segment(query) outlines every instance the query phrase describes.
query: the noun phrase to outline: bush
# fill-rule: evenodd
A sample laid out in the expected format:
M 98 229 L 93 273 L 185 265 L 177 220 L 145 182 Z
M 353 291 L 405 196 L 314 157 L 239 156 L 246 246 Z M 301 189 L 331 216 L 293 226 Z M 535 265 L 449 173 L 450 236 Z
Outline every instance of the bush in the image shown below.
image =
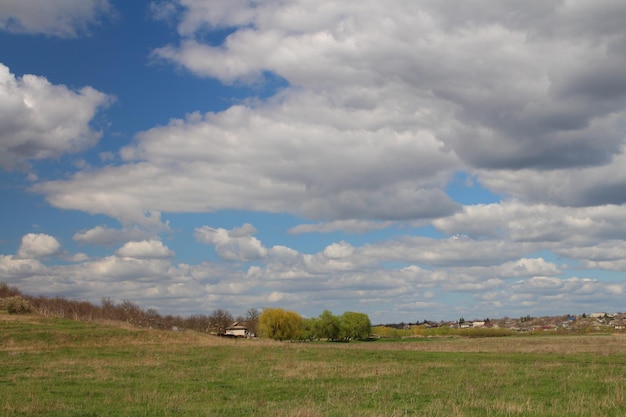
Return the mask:
M 0 298 L 0 310 L 6 310 L 10 314 L 26 314 L 32 312 L 32 308 L 29 301 L 20 296 L 12 296 L 14 297 Z

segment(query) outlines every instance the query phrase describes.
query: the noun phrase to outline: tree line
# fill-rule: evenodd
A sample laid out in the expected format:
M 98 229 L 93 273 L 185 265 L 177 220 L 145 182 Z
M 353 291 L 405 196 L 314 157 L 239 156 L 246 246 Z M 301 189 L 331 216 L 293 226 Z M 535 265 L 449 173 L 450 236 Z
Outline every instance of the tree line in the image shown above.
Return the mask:
M 254 308 L 248 310 L 246 316 L 234 318 L 228 311 L 221 309 L 214 310 L 210 315 L 198 314 L 185 317 L 178 315 L 162 315 L 154 308 L 144 309 L 127 299 L 117 303 L 108 297 L 102 298 L 99 306 L 90 302 L 73 300 L 62 297 L 53 297 L 33 296 L 24 294 L 16 288 L 0 281 L 0 310 L 5 310 L 10 314 L 37 313 L 45 317 L 63 318 L 91 322 L 120 321 L 136 327 L 157 329 L 162 330 L 182 329 L 221 334 L 235 321 L 239 321 L 254 331 L 260 313 Z
M 183 317 L 176 315 L 162 315 L 154 308 L 143 309 L 136 304 L 128 300 L 117 303 L 107 297 L 102 298 L 100 305 L 84 301 L 73 300 L 62 297 L 36 297 L 24 294 L 14 287 L 0 281 L 0 310 L 6 310 L 10 314 L 37 313 L 45 317 L 62 318 L 92 322 L 119 321 L 137 327 L 164 330 L 190 330 L 221 335 L 225 335 L 229 327 L 236 322 L 246 326 L 251 334 L 277 340 L 314 340 L 345 341 L 368 338 L 371 333 L 371 323 L 367 314 L 347 311 L 338 317 L 327 310 L 315 318 L 304 318 L 295 312 L 278 308 L 266 308 L 261 311 L 255 308 L 249 308 L 243 316 L 234 317 L 228 310 L 216 309 L 210 315 L 199 314 Z
M 316 318 L 302 318 L 298 313 L 280 308 L 263 309 L 259 319 L 258 329 L 261 336 L 278 340 L 308 340 L 347 341 L 357 339 L 367 339 L 371 334 L 371 323 L 367 314 L 348 311 L 338 316 L 327 310 L 323 312 Z

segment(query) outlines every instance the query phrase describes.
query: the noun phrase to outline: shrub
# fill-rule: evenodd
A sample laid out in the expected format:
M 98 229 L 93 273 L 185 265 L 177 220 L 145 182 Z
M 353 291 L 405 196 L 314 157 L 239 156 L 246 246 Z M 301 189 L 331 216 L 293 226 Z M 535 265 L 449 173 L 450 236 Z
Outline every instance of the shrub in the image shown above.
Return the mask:
M 32 312 L 32 308 L 29 301 L 20 296 L 12 296 L 14 297 L 0 298 L 0 310 L 6 310 L 10 314 L 26 314 Z

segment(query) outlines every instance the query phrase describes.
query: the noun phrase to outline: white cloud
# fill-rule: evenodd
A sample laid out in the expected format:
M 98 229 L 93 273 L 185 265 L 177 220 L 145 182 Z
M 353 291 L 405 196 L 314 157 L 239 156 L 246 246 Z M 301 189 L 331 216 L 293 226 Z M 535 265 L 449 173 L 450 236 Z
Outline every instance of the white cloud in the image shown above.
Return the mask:
M 495 265 L 485 266 L 459 266 L 445 267 L 438 269 L 437 274 L 442 282 L 448 282 L 447 287 L 452 290 L 462 288 L 457 286 L 456 282 L 462 282 L 477 286 L 483 285 L 487 282 L 503 284 L 503 280 L 526 278 L 537 276 L 541 276 L 560 275 L 563 271 L 553 263 L 548 262 L 541 258 L 522 258 L 517 260 Z
M 8 68 L 0 63 L 0 168 L 7 169 L 22 168 L 30 160 L 58 157 L 65 153 L 73 153 L 95 144 L 101 136 L 100 132 L 96 131 L 89 125 L 97 111 L 111 101 L 110 97 L 89 87 L 85 87 L 77 91 L 73 91 L 62 85 L 52 85 L 45 78 L 33 75 L 25 75 L 19 78 L 10 73 Z
M 66 38 L 73 38 L 82 33 L 87 33 L 90 25 L 97 24 L 101 17 L 112 12 L 112 8 L 108 0 L 57 0 L 51 1 L 29 0 L 3 0 L 0 4 L 0 29 L 14 33 L 41 34 Z
M 537 250 L 540 246 L 533 243 L 522 243 L 500 240 L 477 240 L 466 238 L 437 239 L 414 236 L 407 236 L 375 244 L 366 245 L 358 249 L 358 257 L 372 261 L 392 261 L 422 264 L 434 266 L 463 266 L 467 267 L 497 264 L 520 258 L 522 256 Z
M 25 278 L 43 274 L 46 269 L 46 267 L 38 260 L 30 258 L 22 259 L 17 257 L 11 256 L 0 255 L 0 275 L 4 281 L 12 279 Z
M 117 256 L 126 258 L 149 259 L 169 258 L 173 256 L 174 252 L 172 251 L 160 241 L 156 240 L 144 240 L 142 241 L 129 242 L 125 244 L 115 252 Z
M 98 283 L 125 282 L 134 282 L 138 284 L 146 283 L 151 284 L 167 285 L 170 273 L 170 263 L 166 256 L 151 256 L 149 252 L 146 257 L 143 252 L 139 252 L 135 257 L 119 255 L 102 258 L 83 263 L 72 269 L 66 269 L 74 278 L 78 278 L 80 273 L 87 277 L 98 277 Z M 129 251 L 137 252 L 142 250 L 141 249 L 130 249 Z M 89 284 L 85 281 L 82 285 Z
M 22 236 L 21 244 L 18 250 L 17 255 L 19 258 L 28 259 L 42 258 L 54 255 L 60 254 L 61 246 L 57 239 L 47 234 L 40 234 L 30 233 Z
M 324 256 L 329 259 L 338 259 L 350 257 L 354 254 L 354 247 L 345 241 L 342 241 L 338 243 L 334 243 L 326 247 L 323 252 Z
M 195 236 L 198 241 L 204 243 L 214 245 L 216 252 L 222 259 L 234 261 L 247 261 L 264 258 L 268 255 L 268 251 L 257 238 L 251 236 L 257 231 L 251 224 L 245 224 L 241 227 L 228 230 L 221 228 L 213 228 L 206 226 L 195 229 Z
M 398 113 L 430 111 L 441 123 L 434 134 L 466 162 L 477 167 L 496 168 L 553 168 L 604 164 L 621 151 L 626 94 L 626 75 L 616 69 L 624 67 L 626 56 L 610 47 L 624 35 L 619 26 L 603 27 L 606 12 L 603 7 L 574 7 L 568 3 L 547 2 L 543 5 L 529 4 L 515 7 L 514 20 L 509 5 L 494 7 L 486 2 L 478 2 L 469 7 L 431 2 L 400 1 L 389 7 L 370 1 L 317 2 L 301 1 L 288 5 L 272 3 L 254 4 L 247 2 L 210 5 L 194 1 L 183 1 L 179 29 L 182 38 L 179 45 L 168 45 L 155 51 L 156 55 L 181 65 L 200 75 L 214 77 L 226 82 L 257 80 L 267 71 L 277 74 L 294 86 L 314 91 L 321 91 L 337 100 L 375 86 L 387 91 L 393 83 L 399 83 L 413 99 L 405 102 L 401 96 L 394 102 Z M 193 36 L 208 27 L 236 27 L 220 46 L 199 43 Z M 624 16 L 623 6 L 610 4 L 615 13 Z M 583 42 L 580 34 L 581 20 L 585 22 Z
M 383 241 L 376 252 L 372 246 L 358 247 L 342 242 L 331 244 L 319 253 L 307 254 L 282 246 L 275 246 L 267 251 L 268 255 L 260 259 L 243 258 L 242 252 L 233 251 L 233 259 L 241 261 L 254 260 L 256 264 L 245 271 L 238 271 L 228 267 L 226 263 L 172 264 L 171 252 L 159 242 L 129 242 L 113 255 L 64 266 L 46 266 L 36 259 L 19 259 L 9 256 L 0 256 L 0 274 L 23 291 L 46 295 L 63 294 L 99 302 L 102 296 L 112 295 L 116 300 L 129 299 L 142 305 L 156 306 L 162 313 L 202 311 L 225 308 L 236 314 L 252 306 L 259 307 L 274 305 L 298 311 L 305 315 L 314 316 L 324 309 L 366 311 L 375 322 L 390 320 L 414 320 L 417 313 L 420 319 L 450 319 L 458 316 L 494 317 L 561 312 L 577 312 L 589 305 L 602 305 L 610 311 L 620 309 L 625 288 L 623 283 L 606 283 L 586 278 L 559 278 L 551 274 L 561 272 L 555 265 L 540 258 L 521 258 L 495 266 L 435 266 L 427 263 L 422 267 L 415 265 L 393 268 L 384 264 L 408 257 L 409 248 L 418 253 L 435 242 L 428 240 L 406 240 L 406 250 Z M 431 250 L 450 254 L 468 246 L 457 246 L 464 239 L 444 240 Z M 229 236 L 227 240 L 249 239 L 254 232 L 253 226 L 245 225 L 230 231 L 237 237 Z M 204 227 L 198 239 L 216 239 L 216 229 L 209 230 Z M 481 263 L 476 256 L 465 256 L 465 264 Z M 475 248 L 486 257 L 491 244 Z M 399 256 L 391 253 L 399 249 L 404 253 Z M 412 256 L 425 260 L 429 256 Z
M 560 255 L 585 262 L 589 264 L 598 263 L 608 264 L 613 262 L 622 263 L 623 266 L 624 254 L 626 251 L 626 240 L 618 240 L 612 239 L 610 240 L 603 241 L 591 246 L 586 246 L 580 245 L 572 247 L 567 247 L 559 248 L 556 252 Z
M 194 113 L 142 132 L 117 153 L 100 152 L 102 168 L 84 165 L 80 173 L 41 181 L 31 172 L 34 188 L 56 207 L 112 216 L 124 225 L 119 230 L 101 226 L 74 234 L 77 243 L 126 244 L 109 256 L 89 259 L 76 255 L 76 265 L 46 267 L 34 258 L 53 254 L 50 248 L 22 245 L 29 259 L 7 256 L 0 259 L 0 269 L 24 288 L 82 294 L 100 299 L 115 281 L 115 296 L 163 305 L 163 310 L 228 308 L 237 312 L 270 303 L 316 315 L 325 308 L 343 309 L 367 306 L 375 320 L 431 317 L 540 314 L 584 309 L 593 302 L 614 310 L 623 307 L 623 284 L 588 278 L 567 278 L 587 268 L 623 271 L 626 170 L 624 125 L 626 118 L 626 59 L 623 0 L 608 0 L 600 6 L 593 1 L 461 2 L 397 0 L 393 5 L 372 0 L 266 2 L 177 0 L 151 3 L 153 17 L 178 22 L 179 41 L 154 50 L 155 57 L 228 84 L 257 83 L 262 98 L 249 97 L 221 112 Z M 93 90 L 71 91 L 34 76 L 15 77 L 5 69 L 0 99 L 0 165 L 5 169 L 21 168 L 34 160 L 58 156 L 93 145 L 100 135 L 89 123 L 109 98 Z M 265 246 L 250 223 L 233 229 L 205 226 L 195 229 L 196 241 L 214 246 L 219 261 L 174 265 L 173 252 L 156 239 L 159 232 L 170 229 L 160 213 L 214 212 L 231 209 L 290 214 L 306 223 L 289 229 L 290 241 L 304 240 L 300 233 L 363 233 L 397 225 L 414 225 L 405 235 L 369 243 L 327 241 L 322 249 L 310 254 L 283 245 Z M 462 193 L 446 186 L 461 171 L 503 198 L 503 203 L 461 206 L 446 193 L 466 202 Z M 276 92 L 267 93 L 268 80 L 279 80 Z M 70 126 L 63 134 L 43 136 L 61 126 Z M 216 28 L 225 41 L 205 34 Z
M 293 227 L 288 230 L 288 233 L 292 234 L 315 233 L 330 233 L 340 231 L 351 233 L 365 233 L 369 231 L 386 229 L 390 227 L 395 223 L 390 221 L 380 222 L 361 220 L 339 220 L 336 221 L 312 224 L 303 224 Z
M 126 228 L 122 229 L 115 229 L 103 226 L 97 226 L 90 229 L 81 231 L 74 234 L 73 239 L 74 240 L 81 243 L 89 243 L 103 245 L 110 245 L 130 241 L 136 241 L 145 240 L 151 237 L 149 233 L 137 227 Z
M 623 205 L 609 205 L 579 208 L 540 204 L 526 204 L 520 201 L 507 201 L 500 203 L 465 206 L 463 211 L 446 218 L 437 219 L 432 222 L 437 228 L 448 234 L 465 234 L 477 238 L 500 238 L 520 242 L 533 242 L 546 244 L 553 248 L 566 247 L 573 244 L 598 243 L 605 240 L 623 237 L 623 230 L 614 226 L 626 222 L 626 212 Z
M 626 271 L 626 260 L 622 259 L 614 259 L 616 260 L 594 261 L 584 261 L 582 265 L 584 268 L 593 269 L 597 269 L 615 271 L 622 271 L 620 272 Z
M 124 221 L 141 221 L 144 212 L 203 212 L 230 209 L 291 213 L 326 222 L 350 220 L 389 221 L 436 218 L 452 214 L 461 208 L 442 191 L 456 169 L 469 169 L 492 191 L 549 205 L 622 204 L 626 198 L 620 191 L 626 183 L 623 147 L 626 115 L 626 75 L 618 70 L 626 66 L 626 55 L 618 46 L 623 33 L 615 23 L 605 27 L 606 13 L 602 7 L 583 7 L 568 3 L 547 2 L 510 6 L 477 1 L 472 8 L 434 2 L 398 1 L 392 8 L 373 1 L 266 3 L 182 1 L 157 2 L 153 9 L 178 18 L 180 42 L 157 49 L 155 55 L 200 74 L 228 82 L 262 81 L 267 72 L 287 81 L 285 87 L 266 100 L 250 99 L 219 113 L 198 114 L 137 134 L 135 142 L 121 151 L 122 165 L 80 173 L 68 179 L 40 183 L 36 187 L 54 206 L 110 215 Z M 227 27 L 233 30 L 220 45 L 202 43 L 202 31 Z M 624 8 L 613 2 L 609 8 L 619 15 Z
M 548 262 L 541 258 L 523 258 L 517 261 L 506 263 L 502 265 L 498 268 L 501 275 L 508 277 L 532 276 L 535 275 L 559 275 L 562 271 L 554 263 Z
M 181 212 L 201 212 L 231 209 L 299 213 L 309 218 L 350 219 L 378 218 L 385 219 L 430 218 L 452 213 L 460 208 L 439 189 L 445 184 L 447 168 L 453 165 L 453 157 L 442 151 L 440 143 L 424 132 L 396 132 L 380 127 L 369 129 L 355 126 L 338 128 L 323 121 L 313 123 L 299 120 L 292 114 L 293 106 L 306 106 L 298 110 L 308 114 L 315 113 L 311 103 L 294 103 L 287 101 L 268 108 L 265 116 L 248 107 L 234 107 L 223 113 L 188 117 L 185 121 L 177 120 L 162 128 L 156 128 L 138 135 L 136 144 L 123 149 L 121 155 L 127 161 L 124 165 L 79 173 L 67 181 L 61 180 L 39 183 L 34 189 L 46 194 L 49 202 L 58 207 L 79 209 L 94 213 L 103 213 L 125 221 L 132 219 L 139 221 L 146 211 Z M 357 119 L 368 119 L 367 115 L 355 115 Z M 163 193 L 167 193 L 172 198 L 162 199 Z M 348 114 L 344 120 L 354 119 Z

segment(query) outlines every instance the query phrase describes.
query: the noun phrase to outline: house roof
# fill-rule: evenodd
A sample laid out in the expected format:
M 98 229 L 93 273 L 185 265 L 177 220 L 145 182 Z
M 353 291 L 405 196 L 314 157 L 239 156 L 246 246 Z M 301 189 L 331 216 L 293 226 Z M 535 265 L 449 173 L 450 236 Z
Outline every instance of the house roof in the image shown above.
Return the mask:
M 247 330 L 247 326 L 244 325 L 238 322 L 236 322 L 227 328 L 225 329 L 228 330 Z

